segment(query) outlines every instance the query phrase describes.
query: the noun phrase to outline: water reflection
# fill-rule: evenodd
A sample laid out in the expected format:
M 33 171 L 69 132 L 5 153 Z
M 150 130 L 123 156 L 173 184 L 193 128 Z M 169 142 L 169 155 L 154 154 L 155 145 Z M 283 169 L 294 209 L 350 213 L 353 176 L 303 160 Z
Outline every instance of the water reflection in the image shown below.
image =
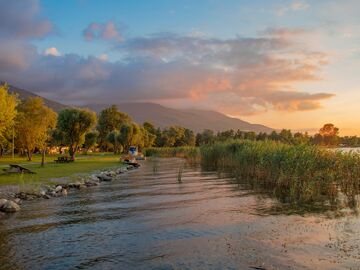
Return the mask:
M 64 198 L 58 198 L 47 201 L 36 201 L 25 204 L 21 212 L 0 222 L 0 269 L 253 269 L 258 266 L 267 269 L 315 269 L 356 267 L 360 261 L 357 246 L 360 242 L 355 236 L 360 224 L 355 216 L 330 219 L 320 214 L 294 215 L 285 215 L 287 208 L 273 200 L 266 195 L 252 190 L 224 174 L 201 171 L 199 167 L 189 166 L 178 159 L 159 159 L 145 162 L 141 169 L 124 176 L 118 181 L 104 184 L 98 187 L 77 191 Z M 179 166 L 183 166 L 180 183 L 178 180 Z

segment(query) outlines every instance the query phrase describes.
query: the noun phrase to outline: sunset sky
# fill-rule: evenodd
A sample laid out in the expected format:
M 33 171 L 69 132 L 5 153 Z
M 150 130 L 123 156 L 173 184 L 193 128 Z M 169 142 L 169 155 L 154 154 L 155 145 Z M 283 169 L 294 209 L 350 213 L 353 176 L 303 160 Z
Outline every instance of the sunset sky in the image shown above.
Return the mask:
M 175 108 L 188 108 L 211 109 L 254 123 L 260 123 L 275 128 L 289 128 L 293 130 L 312 131 L 319 129 L 324 123 L 331 122 L 340 128 L 341 135 L 360 135 L 360 15 L 360 0 L 305 0 L 273 1 L 209 0 L 123 0 L 119 1 L 71 0 L 18 1 L 10 0 L 0 0 L 0 79 L 48 98 L 68 104 L 83 105 L 91 103 L 152 102 Z

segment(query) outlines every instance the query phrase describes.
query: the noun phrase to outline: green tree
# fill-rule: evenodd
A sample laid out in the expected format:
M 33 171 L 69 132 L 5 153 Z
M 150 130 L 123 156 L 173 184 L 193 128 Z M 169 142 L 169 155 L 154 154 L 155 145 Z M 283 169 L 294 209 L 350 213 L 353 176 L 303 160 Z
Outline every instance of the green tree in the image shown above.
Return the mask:
M 120 133 L 117 131 L 111 131 L 107 136 L 107 141 L 112 145 L 114 154 L 120 153 L 123 149 L 121 142 L 121 140 Z
M 99 133 L 97 131 L 94 131 L 86 133 L 83 147 L 84 147 L 85 153 L 86 155 L 88 151 L 93 148 L 97 145 L 97 141 Z
M 107 135 L 112 132 L 119 129 L 121 125 L 127 123 L 131 123 L 131 117 L 128 115 L 119 111 L 116 105 L 112 105 L 112 106 L 101 111 L 98 118 L 98 122 L 97 129 L 99 132 L 99 142 L 101 147 L 106 148 L 107 148 Z
M 120 131 L 119 140 L 125 151 L 128 151 L 130 146 L 131 146 L 133 137 L 134 130 L 134 126 L 131 124 L 126 123 L 122 125 L 121 124 Z
M 56 123 L 56 113 L 51 109 L 44 105 L 43 100 L 38 97 L 30 98 L 25 101 L 18 106 L 18 112 L 16 120 L 17 141 L 22 148 L 25 149 L 29 161 L 33 160 L 32 159 L 32 155 L 36 147 L 40 148 L 43 153 L 43 160 L 45 152 L 50 130 L 54 128 Z
M 210 144 L 214 143 L 215 139 L 215 136 L 213 131 L 208 129 L 206 129 L 199 133 L 197 134 L 196 139 L 196 145 L 198 146 Z
M 73 108 L 69 109 L 65 109 L 60 112 L 58 118 L 58 123 L 57 125 L 60 131 L 62 131 L 64 135 L 66 144 L 69 146 L 69 153 L 72 159 L 75 160 L 75 155 L 77 151 L 79 146 L 83 144 L 85 140 L 85 134 L 91 130 L 96 123 L 96 115 L 94 112 L 84 109 L 78 109 Z

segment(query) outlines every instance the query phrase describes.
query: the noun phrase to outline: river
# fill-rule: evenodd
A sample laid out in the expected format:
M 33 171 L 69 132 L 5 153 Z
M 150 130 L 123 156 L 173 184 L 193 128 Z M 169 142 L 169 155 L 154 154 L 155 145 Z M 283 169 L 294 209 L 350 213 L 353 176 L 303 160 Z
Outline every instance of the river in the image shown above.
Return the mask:
M 145 160 L 140 169 L 123 175 L 121 179 L 94 187 L 72 192 L 66 197 L 61 197 L 50 200 L 39 200 L 24 203 L 20 212 L 0 220 L 0 269 L 8 270 L 17 269 L 360 269 L 360 251 L 359 218 L 353 215 L 337 218 L 330 218 L 323 213 L 312 213 L 300 214 L 289 211 L 273 210 L 279 204 L 264 194 L 255 193 L 232 179 L 214 172 L 203 172 L 198 166 L 192 167 L 180 159 Z M 183 167 L 180 183 L 179 170 Z

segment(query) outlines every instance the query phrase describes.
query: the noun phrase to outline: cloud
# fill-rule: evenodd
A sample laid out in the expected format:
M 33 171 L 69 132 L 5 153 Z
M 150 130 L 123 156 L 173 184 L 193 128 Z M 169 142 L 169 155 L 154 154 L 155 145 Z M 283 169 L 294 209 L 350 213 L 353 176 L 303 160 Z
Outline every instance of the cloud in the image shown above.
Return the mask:
M 291 35 L 284 34 L 285 29 L 273 29 L 271 34 L 267 34 L 257 37 L 236 37 L 228 40 L 199 35 L 179 35 L 172 33 L 158 33 L 146 36 L 134 37 L 117 44 L 115 48 L 123 57 L 119 62 L 104 61 L 106 56 L 85 58 L 75 54 L 68 54 L 57 57 L 48 57 L 38 54 L 27 62 L 28 66 L 19 67 L 10 73 L 0 66 L 0 77 L 23 88 L 34 90 L 41 95 L 70 104 L 103 103 L 110 104 L 119 101 L 152 101 L 167 105 L 203 107 L 219 110 L 226 113 L 247 115 L 261 113 L 271 110 L 286 111 L 294 111 L 313 110 L 321 107 L 321 102 L 333 96 L 329 93 L 319 93 L 311 94 L 294 88 L 294 85 L 300 82 L 319 80 L 319 73 L 326 63 L 327 57 L 324 53 L 311 50 L 293 41 L 298 34 L 295 29 Z
M 49 47 L 51 48 L 47 48 L 44 52 L 44 55 L 49 56 L 49 55 L 52 56 L 61 56 L 61 54 L 56 47 Z
M 283 6 L 279 8 L 276 10 L 276 14 L 279 16 L 283 16 L 287 13 L 293 11 L 291 12 L 302 11 L 307 10 L 310 6 L 307 2 L 301 1 L 294 1 L 289 5 Z
M 13 38 L 41 38 L 50 33 L 53 29 L 53 25 L 49 20 L 42 18 L 38 15 L 40 7 L 39 5 L 39 1 L 35 0 L 20 1 L 6 0 L 0 0 L 0 37 Z
M 323 66 L 327 64 L 327 56 L 322 52 L 311 50 L 295 40 L 303 35 L 299 29 L 270 29 L 256 37 L 237 37 L 225 39 L 217 38 L 202 34 L 181 35 L 169 32 L 159 33 L 131 38 L 124 40 L 118 27 L 112 22 L 101 23 L 93 22 L 82 32 L 88 41 L 99 39 L 110 41 L 113 48 L 122 58 L 117 62 L 108 61 L 108 55 L 83 57 L 76 54 L 62 54 L 54 47 L 49 48 L 40 54 L 31 42 L 33 39 L 42 38 L 52 32 L 53 24 L 40 16 L 39 2 L 35 0 L 23 1 L 0 0 L 0 79 L 50 98 L 69 104 L 104 103 L 110 104 L 119 101 L 154 101 L 165 105 L 169 104 L 181 106 L 205 107 L 222 111 L 231 114 L 257 114 L 268 110 L 291 111 L 313 110 L 321 107 L 321 102 L 333 96 L 329 93 L 320 93 L 310 94 L 294 87 L 297 83 L 318 80 Z M 304 9 L 301 5 L 294 5 L 293 10 Z
M 113 40 L 117 42 L 121 42 L 124 40 L 117 26 L 112 22 L 100 23 L 94 22 L 90 24 L 89 24 L 85 30 L 84 28 L 83 34 L 84 38 L 88 41 L 92 41 L 96 39 L 111 40 Z

